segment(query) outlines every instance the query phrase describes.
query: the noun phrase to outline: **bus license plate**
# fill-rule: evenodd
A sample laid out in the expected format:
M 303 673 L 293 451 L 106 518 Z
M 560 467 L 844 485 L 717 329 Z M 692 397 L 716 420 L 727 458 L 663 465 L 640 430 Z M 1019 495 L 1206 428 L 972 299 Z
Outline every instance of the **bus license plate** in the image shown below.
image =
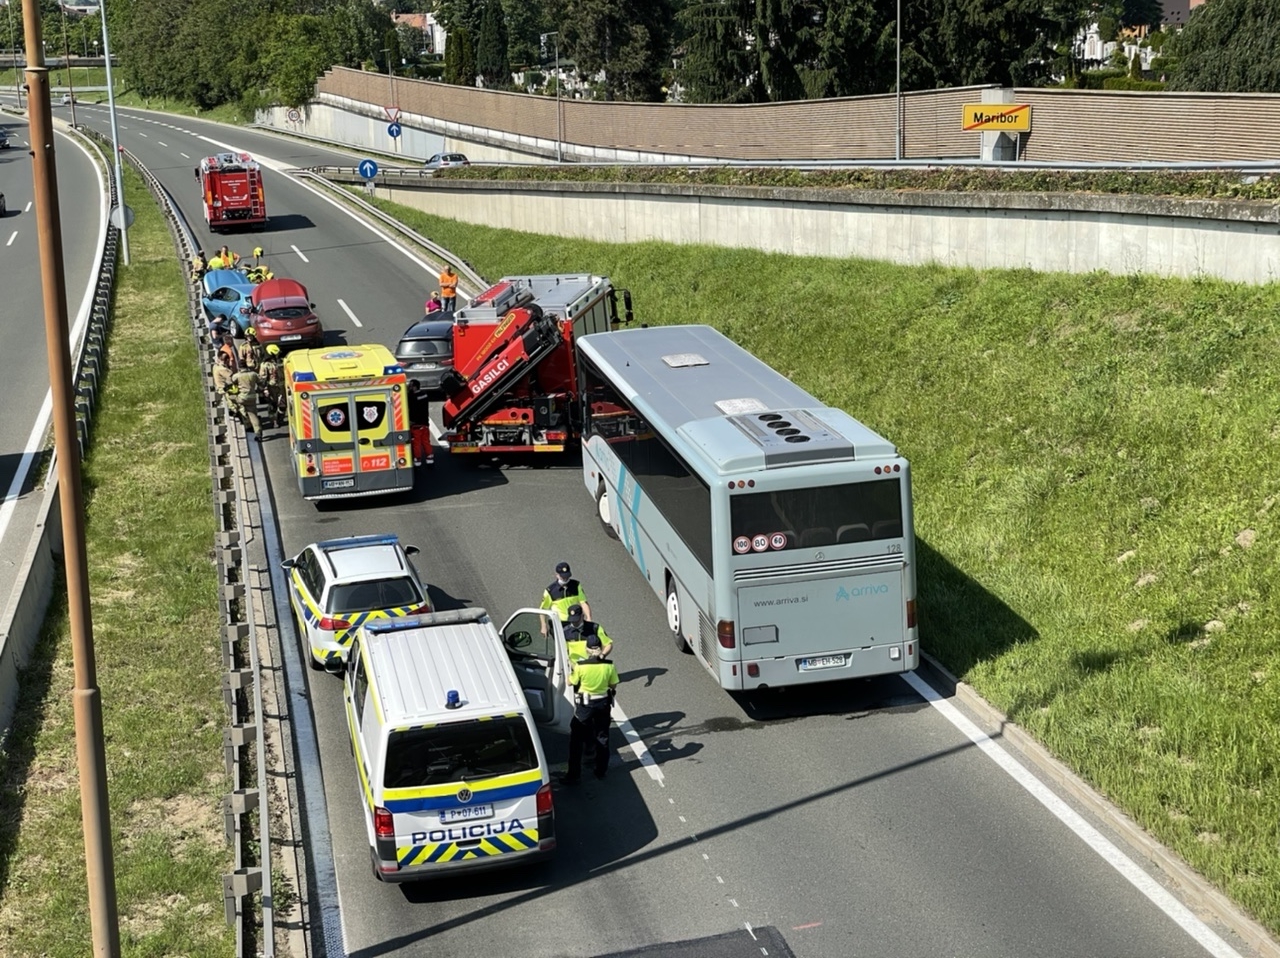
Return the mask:
M 803 671 L 817 670 L 844 666 L 847 658 L 843 655 L 832 655 L 807 658 L 799 660 L 799 668 Z
M 485 804 L 474 806 L 454 808 L 441 810 L 439 814 L 440 823 L 445 824 L 486 819 L 494 817 L 494 804 Z
M 323 488 L 328 489 L 354 488 L 355 482 L 354 478 L 346 478 L 344 479 L 323 480 L 322 484 Z

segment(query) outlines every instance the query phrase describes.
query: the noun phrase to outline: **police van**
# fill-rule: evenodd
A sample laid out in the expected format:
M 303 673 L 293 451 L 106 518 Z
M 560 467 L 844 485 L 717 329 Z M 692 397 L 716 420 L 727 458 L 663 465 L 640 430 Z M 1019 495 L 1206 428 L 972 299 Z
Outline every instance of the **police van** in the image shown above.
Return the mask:
M 547 762 L 539 739 L 538 726 L 566 731 L 573 712 L 572 690 L 567 682 L 570 667 L 562 625 L 554 611 L 520 609 L 498 630 L 484 609 L 467 609 L 366 622 L 353 640 L 344 675 L 344 701 L 375 878 L 389 882 L 420 880 L 464 870 L 520 864 L 548 854 L 555 848 L 554 815 Z

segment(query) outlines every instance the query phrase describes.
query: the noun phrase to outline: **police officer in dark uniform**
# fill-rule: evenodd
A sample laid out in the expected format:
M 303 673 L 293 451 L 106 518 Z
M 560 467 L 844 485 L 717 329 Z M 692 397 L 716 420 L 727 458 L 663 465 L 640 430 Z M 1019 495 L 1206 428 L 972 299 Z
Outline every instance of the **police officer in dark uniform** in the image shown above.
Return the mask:
M 610 656 L 614 643 L 601 625 L 586 618 L 583 605 L 575 603 L 569 607 L 567 620 L 564 624 L 564 633 L 571 663 L 576 663 L 592 657 L 589 644 L 590 637 L 594 636 L 599 639 L 597 657 L 604 658 Z
M 609 761 L 610 712 L 619 679 L 615 666 L 600 655 L 601 641 L 599 635 L 593 634 L 586 638 L 588 658 L 574 665 L 569 680 L 575 692 L 575 711 L 570 726 L 570 736 L 568 769 L 560 781 L 569 786 L 581 781 L 581 768 L 584 745 L 590 740 L 595 744 L 594 774 L 597 779 L 604 779 Z
M 567 621 L 570 606 L 577 604 L 582 605 L 588 618 L 590 617 L 590 607 L 580 581 L 572 578 L 569 563 L 561 561 L 556 567 L 556 579 L 545 589 L 540 608 L 555 610 L 562 622 Z

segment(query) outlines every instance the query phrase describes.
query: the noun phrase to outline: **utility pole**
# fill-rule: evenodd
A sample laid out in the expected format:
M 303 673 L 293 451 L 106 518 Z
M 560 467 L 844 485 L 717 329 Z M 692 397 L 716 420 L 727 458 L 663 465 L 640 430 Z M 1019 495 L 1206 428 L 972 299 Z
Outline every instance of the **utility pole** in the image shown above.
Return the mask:
M 74 668 L 73 706 L 93 954 L 97 958 L 119 958 L 120 942 L 109 810 L 101 695 L 96 676 L 84 526 L 80 452 L 77 440 L 62 240 L 51 105 L 50 79 L 43 52 L 41 18 L 38 0 L 23 0 L 27 60 L 28 114 L 33 172 L 33 204 L 36 218 L 54 431 L 70 630 Z
M 558 38 L 560 34 L 556 31 L 541 35 L 543 47 L 543 53 L 545 57 L 545 40 L 549 37 L 554 38 L 554 50 L 556 97 L 557 138 L 556 155 L 557 163 L 562 162 L 562 146 L 563 140 L 561 98 L 561 75 L 558 51 Z
M 895 23 L 896 41 L 896 72 L 895 95 L 895 160 L 903 160 L 903 114 L 901 61 L 902 49 L 902 0 L 897 0 L 897 10 Z
M 62 21 L 64 40 L 64 66 L 66 70 L 71 112 L 71 124 L 73 128 L 77 126 L 76 111 L 76 105 L 72 72 L 70 65 L 69 47 L 67 27 L 67 20 L 65 7 L 60 7 L 62 12 Z
M 11 41 L 12 68 L 14 73 L 15 90 L 18 109 L 22 110 L 22 92 L 17 69 L 18 62 L 17 53 L 16 33 L 13 18 L 13 0 L 6 4 L 8 13 Z
M 117 200 L 117 207 L 120 211 L 117 227 L 120 231 L 123 260 L 126 266 L 130 264 L 125 196 L 121 162 L 121 148 L 119 144 L 118 125 L 108 34 L 107 19 L 104 8 L 101 17 L 103 44 L 108 90 L 108 101 L 114 160 Z M 24 0 L 25 4 L 31 0 Z

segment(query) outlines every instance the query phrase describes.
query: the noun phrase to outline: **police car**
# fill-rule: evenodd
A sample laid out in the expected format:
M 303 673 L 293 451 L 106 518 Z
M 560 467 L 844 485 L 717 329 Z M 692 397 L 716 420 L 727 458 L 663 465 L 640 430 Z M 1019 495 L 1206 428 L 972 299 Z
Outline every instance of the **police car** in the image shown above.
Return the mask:
M 367 621 L 427 613 L 432 611 L 427 592 L 409 557 L 418 553 L 417 547 L 401 545 L 395 534 L 339 538 L 310 544 L 281 564 L 288 573 L 289 595 L 300 639 L 308 650 L 311 667 L 318 669 L 340 670 L 355 632 Z

